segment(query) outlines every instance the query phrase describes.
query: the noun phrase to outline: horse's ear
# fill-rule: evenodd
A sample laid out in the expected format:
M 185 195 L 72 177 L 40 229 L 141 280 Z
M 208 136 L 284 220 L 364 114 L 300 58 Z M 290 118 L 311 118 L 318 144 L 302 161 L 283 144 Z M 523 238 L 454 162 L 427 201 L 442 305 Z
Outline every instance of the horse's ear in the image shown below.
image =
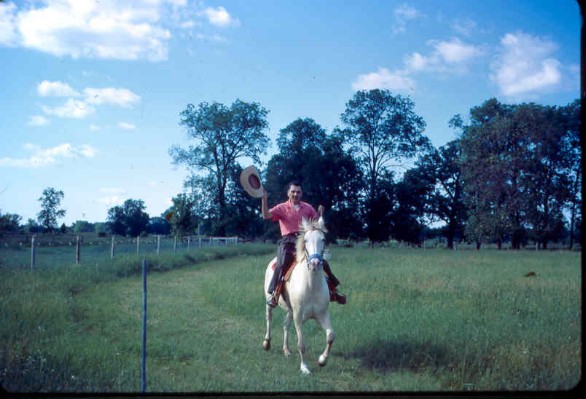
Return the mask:
M 323 216 L 320 216 L 318 220 L 318 225 L 320 229 L 323 229 L 325 226 L 325 222 Z

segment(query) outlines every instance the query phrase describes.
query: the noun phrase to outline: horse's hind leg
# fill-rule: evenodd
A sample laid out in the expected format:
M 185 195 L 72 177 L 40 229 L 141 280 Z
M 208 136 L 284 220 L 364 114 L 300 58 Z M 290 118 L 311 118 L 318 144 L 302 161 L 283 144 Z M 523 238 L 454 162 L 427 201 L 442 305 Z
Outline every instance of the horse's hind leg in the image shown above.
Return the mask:
M 290 326 L 292 319 L 292 314 L 291 309 L 287 310 L 286 316 L 284 322 L 284 341 L 283 348 L 284 354 L 287 358 L 288 357 L 292 354 L 291 353 L 288 347 L 288 339 Z
M 263 342 L 263 346 L 266 351 L 270 350 L 271 332 L 272 310 L 271 306 L 266 305 L 266 314 L 265 312 L 266 320 L 266 332 L 265 337 Z
M 318 360 L 318 364 L 322 367 L 326 365 L 330 352 L 333 343 L 336 337 L 335 333 L 332 327 L 330 322 L 329 313 L 326 313 L 323 317 L 318 320 L 319 323 L 326 333 L 326 347 L 324 351 L 320 356 Z

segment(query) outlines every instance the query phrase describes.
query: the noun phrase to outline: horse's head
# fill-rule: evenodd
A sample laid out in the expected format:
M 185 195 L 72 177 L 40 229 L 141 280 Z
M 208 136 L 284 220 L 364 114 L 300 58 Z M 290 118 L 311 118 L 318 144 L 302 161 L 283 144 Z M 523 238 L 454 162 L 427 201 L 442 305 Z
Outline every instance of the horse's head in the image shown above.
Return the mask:
M 323 269 L 323 254 L 325 247 L 325 233 L 327 232 L 322 216 L 316 221 L 310 221 L 303 219 L 301 227 L 301 234 L 297 243 L 297 259 L 301 261 L 306 257 L 308 269 L 316 271 Z

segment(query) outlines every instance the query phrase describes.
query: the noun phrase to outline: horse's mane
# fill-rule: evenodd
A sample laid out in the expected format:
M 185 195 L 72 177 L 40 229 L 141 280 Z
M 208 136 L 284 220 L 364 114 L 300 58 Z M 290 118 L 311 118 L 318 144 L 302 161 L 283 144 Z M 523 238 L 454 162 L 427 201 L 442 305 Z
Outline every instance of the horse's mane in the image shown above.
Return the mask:
M 306 256 L 304 234 L 310 231 L 315 230 L 321 231 L 323 234 L 327 234 L 327 230 L 324 225 L 319 223 L 319 219 L 314 219 L 309 221 L 307 225 L 301 225 L 300 229 L 300 233 L 297 238 L 296 245 L 296 258 L 297 262 L 302 262 Z

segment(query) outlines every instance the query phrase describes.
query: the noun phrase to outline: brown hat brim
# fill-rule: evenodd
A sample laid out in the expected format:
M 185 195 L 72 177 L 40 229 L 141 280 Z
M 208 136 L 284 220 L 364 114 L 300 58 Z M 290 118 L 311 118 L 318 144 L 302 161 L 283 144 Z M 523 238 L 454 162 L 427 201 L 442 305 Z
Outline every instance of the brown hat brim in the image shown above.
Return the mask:
M 262 198 L 264 191 L 258 170 L 252 165 L 244 169 L 241 173 L 240 178 L 240 182 L 245 191 L 251 196 L 255 198 Z

